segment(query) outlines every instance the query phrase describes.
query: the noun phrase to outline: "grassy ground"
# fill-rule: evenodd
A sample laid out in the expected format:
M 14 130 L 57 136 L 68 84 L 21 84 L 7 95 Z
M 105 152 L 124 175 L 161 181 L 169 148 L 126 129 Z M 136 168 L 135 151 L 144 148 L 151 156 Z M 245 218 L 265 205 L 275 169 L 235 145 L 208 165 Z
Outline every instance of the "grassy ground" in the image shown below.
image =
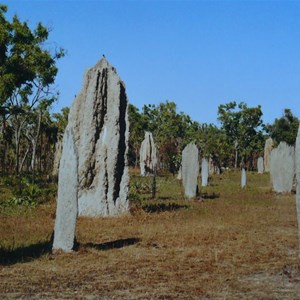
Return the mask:
M 117 218 L 78 218 L 77 229 L 78 251 L 71 254 L 52 254 L 50 241 L 55 219 L 55 200 L 34 208 L 19 209 L 13 212 L 1 212 L 0 217 L 0 298 L 103 299 L 300 299 L 300 264 L 298 258 L 298 246 L 295 204 L 295 195 L 277 195 L 271 192 L 268 175 L 248 174 L 248 187 L 241 191 L 239 173 L 229 172 L 222 175 L 213 177 L 209 187 L 201 188 L 201 197 L 195 200 L 184 200 L 180 182 L 171 177 L 160 177 L 157 181 L 157 200 L 150 200 L 151 179 L 132 176 L 131 196 L 134 201 L 130 214 Z

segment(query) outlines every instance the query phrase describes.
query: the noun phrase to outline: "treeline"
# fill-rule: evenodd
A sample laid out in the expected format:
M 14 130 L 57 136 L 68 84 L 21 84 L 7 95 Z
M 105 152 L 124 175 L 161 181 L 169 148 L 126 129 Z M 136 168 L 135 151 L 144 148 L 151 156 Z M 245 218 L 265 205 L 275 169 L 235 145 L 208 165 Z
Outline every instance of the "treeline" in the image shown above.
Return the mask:
M 50 175 L 52 170 L 56 143 L 61 137 L 66 126 L 69 108 L 64 108 L 60 113 L 50 114 L 51 105 L 58 99 L 59 93 L 54 87 L 54 83 L 58 70 L 56 64 L 58 60 L 64 56 L 64 49 L 49 49 L 49 45 L 45 46 L 50 31 L 40 23 L 32 31 L 26 22 L 21 22 L 16 15 L 10 23 L 5 17 L 7 6 L 0 5 L 0 127 L 0 170 L 2 175 L 9 174 L 30 174 L 33 180 L 37 173 Z M 241 164 L 245 164 L 250 169 L 254 168 L 256 158 L 263 153 L 265 139 L 270 135 L 276 142 L 285 141 L 290 144 L 294 144 L 297 132 L 299 121 L 289 109 L 285 110 L 283 116 L 275 120 L 273 124 L 263 124 L 261 106 L 249 107 L 244 103 L 231 102 L 219 106 L 217 114 L 220 122 L 220 127 L 213 124 L 201 124 L 192 120 L 186 113 L 177 112 L 176 103 L 169 101 L 156 105 L 145 105 L 140 112 L 134 105 L 129 104 L 130 135 L 129 148 L 129 161 L 131 166 L 137 166 L 139 162 L 139 150 L 146 130 L 152 132 L 159 154 L 160 167 L 173 173 L 177 172 L 181 159 L 181 152 L 185 145 L 192 141 L 196 143 L 202 156 L 210 157 L 218 167 L 237 167 Z
M 131 165 L 137 166 L 139 162 L 139 151 L 141 143 L 144 137 L 144 131 L 151 131 L 158 149 L 160 165 L 163 169 L 167 169 L 173 173 L 177 172 L 179 168 L 181 160 L 181 153 L 183 149 L 188 143 L 192 141 L 196 143 L 203 157 L 211 158 L 216 166 L 219 168 L 223 167 L 236 168 L 242 165 L 252 171 L 256 166 L 256 161 L 259 156 L 263 156 L 265 141 L 268 137 L 272 137 L 276 145 L 281 141 L 285 141 L 292 146 L 295 143 L 299 122 L 298 118 L 294 116 L 290 109 L 285 109 L 283 115 L 271 124 L 264 124 L 262 120 L 263 113 L 260 106 L 254 107 L 248 107 L 246 103 L 230 102 L 219 106 L 217 113 L 220 126 L 193 121 L 188 115 L 182 112 L 178 113 L 174 102 L 167 101 L 158 105 L 144 105 L 141 112 L 131 104 L 129 108 L 130 131 L 129 160 Z

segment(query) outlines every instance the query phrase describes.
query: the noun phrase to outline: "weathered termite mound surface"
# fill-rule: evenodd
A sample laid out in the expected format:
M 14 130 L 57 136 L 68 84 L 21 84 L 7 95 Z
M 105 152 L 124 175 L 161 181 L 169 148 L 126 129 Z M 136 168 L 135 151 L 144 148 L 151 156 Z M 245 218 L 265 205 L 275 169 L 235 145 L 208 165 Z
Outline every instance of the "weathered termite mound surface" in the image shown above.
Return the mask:
M 80 93 L 76 98 L 70 110 L 67 127 L 73 129 L 75 144 L 78 155 L 78 211 L 79 215 L 90 216 L 98 216 L 117 215 L 128 210 L 128 187 L 129 177 L 127 159 L 129 129 L 128 116 L 128 102 L 125 90 L 125 85 L 118 75 L 114 67 L 113 68 L 104 57 L 95 66 L 87 71 L 84 77 L 84 84 Z M 69 155 L 63 151 L 63 155 Z
M 204 187 L 208 185 L 209 169 L 209 164 L 207 159 L 206 158 L 202 158 L 201 165 L 201 170 L 202 186 Z
M 144 139 L 141 145 L 140 152 L 140 168 L 141 174 L 142 176 L 146 176 L 153 175 L 154 174 L 157 167 L 157 151 L 156 146 L 153 139 L 152 133 L 147 131 L 146 130 Z
M 245 188 L 247 184 L 247 174 L 245 169 L 243 168 L 242 167 L 241 174 L 241 188 Z
M 276 192 L 282 193 L 283 192 L 291 192 L 292 188 L 295 171 L 295 151 L 293 146 L 289 146 L 284 142 L 280 142 L 279 146 L 273 149 L 271 153 L 270 160 L 270 169 L 271 181 L 273 189 Z
M 77 175 L 78 167 L 78 155 L 74 140 L 74 135 L 72 129 L 67 127 L 63 139 L 63 146 L 64 152 L 60 161 L 58 193 L 55 225 L 54 234 L 53 250 L 62 250 L 66 252 L 72 251 L 74 242 L 78 205 L 77 199 L 78 195 L 78 179 Z
M 57 206 L 54 236 L 53 250 L 72 251 L 74 242 L 77 215 L 96 216 L 118 215 L 128 210 L 128 190 L 129 176 L 127 158 L 129 129 L 127 110 L 128 104 L 124 84 L 120 79 L 114 68 L 103 58 L 92 68 L 85 73 L 84 85 L 81 92 L 75 100 L 70 110 L 67 127 L 64 134 L 62 152 L 59 169 Z
M 257 161 L 257 170 L 259 174 L 263 174 L 264 170 L 264 161 L 263 157 L 259 157 Z
M 272 138 L 268 138 L 265 143 L 264 152 L 264 171 L 266 172 L 270 172 L 270 160 L 271 152 L 274 146 L 274 144 Z
M 199 165 L 199 152 L 197 146 L 193 143 L 189 143 L 184 149 L 182 153 L 182 180 L 184 188 L 185 196 L 188 198 L 196 197 L 198 185 Z

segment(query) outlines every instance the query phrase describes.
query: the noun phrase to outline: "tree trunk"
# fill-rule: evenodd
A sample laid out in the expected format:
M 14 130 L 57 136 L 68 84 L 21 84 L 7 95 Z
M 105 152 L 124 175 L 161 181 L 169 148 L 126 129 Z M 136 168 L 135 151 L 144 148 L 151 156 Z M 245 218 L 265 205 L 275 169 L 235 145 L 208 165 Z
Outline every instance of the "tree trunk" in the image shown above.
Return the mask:
M 2 130 L 3 134 L 3 153 L 2 170 L 2 174 L 5 175 L 6 175 L 7 167 L 7 151 L 8 147 L 6 131 L 6 121 L 5 112 L 3 115 L 3 126 Z
M 235 159 L 234 168 L 237 169 L 238 153 L 238 151 L 236 148 L 235 153 Z
M 26 117 L 21 123 L 20 120 L 16 119 L 15 130 L 15 138 L 16 148 L 15 152 L 16 156 L 15 171 L 17 176 L 19 175 L 20 169 L 20 150 L 21 134 L 23 127 L 26 121 Z
M 40 137 L 40 149 L 39 154 L 40 152 L 39 159 L 39 172 L 45 171 L 45 166 L 42 171 L 42 163 L 43 149 L 45 149 L 45 147 L 43 147 L 43 134 L 41 134 Z
M 30 149 L 30 147 L 28 147 L 21 162 L 19 169 L 19 173 L 21 173 L 25 162 Z
M 238 143 L 236 140 L 235 145 L 235 159 L 234 168 L 237 169 L 238 157 Z
M 17 129 L 16 130 L 16 135 L 15 137 L 16 147 L 15 153 L 16 157 L 15 170 L 17 177 L 19 174 L 19 164 L 20 148 L 20 128 L 19 128 Z
M 36 152 L 39 135 L 40 131 L 41 119 L 42 114 L 43 113 L 39 112 L 38 123 L 36 134 L 35 137 L 33 134 L 31 138 L 32 146 L 32 153 L 31 164 L 32 178 L 33 183 L 35 179 L 35 168 Z
M 36 143 L 34 140 L 32 143 L 32 151 L 31 164 L 32 176 L 32 180 L 34 183 L 35 175 L 35 167 L 36 151 Z

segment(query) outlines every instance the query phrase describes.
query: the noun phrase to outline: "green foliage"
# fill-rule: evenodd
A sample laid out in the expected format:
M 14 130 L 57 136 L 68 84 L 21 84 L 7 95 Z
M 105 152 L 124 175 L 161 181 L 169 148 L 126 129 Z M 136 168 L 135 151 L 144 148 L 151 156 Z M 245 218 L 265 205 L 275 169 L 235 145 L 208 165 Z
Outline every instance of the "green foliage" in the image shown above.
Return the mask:
M 221 129 L 212 124 L 202 124 L 199 129 L 197 142 L 202 155 L 207 158 L 211 157 L 216 165 L 220 166 L 228 166 L 230 163 L 231 146 L 227 138 L 225 130 L 221 128 Z
M 26 196 L 14 196 L 13 199 L 12 197 L 8 203 L 11 206 L 27 206 L 34 207 L 36 206 L 36 202 L 32 199 Z
M 221 129 L 212 124 L 200 124 L 194 121 L 186 114 L 177 112 L 176 103 L 167 101 L 158 105 L 149 104 L 144 106 L 141 112 L 131 104 L 129 108 L 130 132 L 130 142 L 129 161 L 133 164 L 137 165 L 138 156 L 141 143 L 144 137 L 144 131 L 151 131 L 158 149 L 160 165 L 174 174 L 178 171 L 181 163 L 181 154 L 183 149 L 189 142 L 194 141 L 199 148 L 202 156 L 211 157 L 216 165 L 230 165 L 230 161 L 232 153 L 232 142 L 227 137 L 226 129 Z
M 139 178 L 135 178 L 131 180 L 129 190 L 129 198 L 130 202 L 136 204 L 140 204 L 142 203 L 142 199 L 141 195 L 147 193 L 148 191 L 149 193 L 151 189 L 149 185 L 141 180 L 137 179 Z
M 140 146 L 144 137 L 145 123 L 144 125 L 143 117 L 139 111 L 134 105 L 130 104 L 129 103 L 128 110 L 128 115 L 130 127 L 129 130 L 130 133 L 129 138 L 129 153 L 128 155 L 130 164 L 133 165 L 137 166 L 139 158 L 139 152 Z
M 17 184 L 17 180 L 16 176 L 5 176 L 1 178 L 1 184 L 3 184 L 5 186 L 15 186 Z
M 144 194 L 151 193 L 151 182 L 153 181 L 150 182 L 151 177 L 145 177 L 143 178 L 139 177 L 135 177 L 131 180 L 130 185 L 130 189 L 132 189 L 132 191 L 137 192 L 139 195 Z
M 189 116 L 181 112 L 177 114 L 177 107 L 174 102 L 166 101 L 165 103 L 161 103 L 157 106 L 153 105 L 143 106 L 143 117 L 145 124 L 148 130 L 152 132 L 156 139 L 157 143 L 162 144 L 172 142 L 176 145 L 187 143 L 195 138 L 195 133 L 198 128 L 198 122 L 193 122 Z
M 167 101 L 165 103 L 161 103 L 157 106 L 153 105 L 144 105 L 142 114 L 143 128 L 148 131 L 152 132 L 155 142 L 157 145 L 161 163 L 170 171 L 174 174 L 178 169 L 178 159 L 184 146 L 189 142 L 196 139 L 199 126 L 198 122 L 193 122 L 190 117 L 182 112 L 178 113 L 177 110 L 176 103 Z
M 0 21 L 1 23 L 1 36 L 0 41 L 2 50 L 0 55 L 1 57 L 0 71 L 1 75 L 0 86 L 0 103 L 10 104 L 6 101 L 17 92 L 19 100 L 24 104 L 29 103 L 29 97 L 34 94 L 37 88 L 45 87 L 53 83 L 58 70 L 55 64 L 57 59 L 65 54 L 61 48 L 52 55 L 48 50 L 42 48 L 48 37 L 49 30 L 39 23 L 35 29 L 31 30 L 26 22 L 22 22 L 17 16 L 14 16 L 12 22 L 6 21 L 4 14 L 7 11 L 2 9 Z
M 266 128 L 266 130 L 275 142 L 278 145 L 281 141 L 285 141 L 288 145 L 294 145 L 296 140 L 299 124 L 299 119 L 295 116 L 293 114 L 291 110 L 287 108 L 286 108 L 282 117 L 278 119 L 276 118 L 273 124 L 267 124 L 265 128 Z
M 20 182 L 18 187 L 14 189 L 13 190 L 14 197 L 9 201 L 10 204 L 15 205 L 36 206 L 38 202 L 40 195 L 41 197 L 42 192 L 40 188 L 37 184 L 33 183 L 32 183 L 26 178 L 22 178 Z
M 56 65 L 57 60 L 64 56 L 64 49 L 52 50 L 45 46 L 50 31 L 39 22 L 35 28 L 31 29 L 27 22 L 23 22 L 15 15 L 11 21 L 8 20 L 4 17 L 7 10 L 6 6 L 0 6 L 0 97 L 1 115 L 4 129 L 2 135 L 3 141 L 3 154 L 4 160 L 2 169 L 6 169 L 8 145 L 13 146 L 7 143 L 14 140 L 13 148 L 15 152 L 15 173 L 18 174 L 22 170 L 22 166 L 20 158 L 21 153 L 23 152 L 25 160 L 28 153 L 31 155 L 31 169 L 34 174 L 37 141 L 40 135 L 41 121 L 42 115 L 48 111 L 52 103 L 57 100 L 58 94 L 52 88 L 58 69 Z M 12 140 L 8 140 L 9 135 L 6 128 L 12 129 L 14 137 Z
M 41 190 L 39 186 L 38 185 L 34 183 L 30 183 L 28 179 L 23 179 L 22 184 L 23 186 L 21 195 L 25 197 L 27 197 L 31 199 L 31 200 L 36 202 L 41 194 Z
M 54 113 L 53 115 L 54 121 L 58 129 L 58 132 L 62 134 L 64 131 L 66 127 L 68 122 L 68 118 L 69 112 L 70 111 L 69 107 L 63 107 L 60 113 Z
M 29 175 L 21 178 L 16 176 L 4 176 L 0 178 L 0 210 L 11 211 L 15 210 L 18 206 L 21 210 L 23 206 L 24 208 L 29 207 L 33 208 L 40 204 L 45 203 L 52 201 L 55 197 L 57 190 L 57 186 L 53 184 L 46 183 L 43 177 L 37 177 L 34 183 L 31 180 L 31 176 Z
M 264 139 L 262 129 L 263 127 L 261 106 L 249 108 L 244 102 L 238 104 L 235 102 L 229 102 L 229 103 L 218 106 L 218 119 L 221 123 L 222 127 L 226 134 L 228 143 L 231 147 L 231 151 L 235 160 L 235 167 L 237 167 L 238 159 L 239 157 L 241 163 L 251 163 L 253 159 L 252 155 L 262 151 L 263 143 Z
M 129 201 L 132 203 L 137 204 L 141 204 L 142 202 L 142 200 L 140 194 L 138 193 L 138 189 L 133 183 L 131 186 L 130 184 L 129 195 Z

